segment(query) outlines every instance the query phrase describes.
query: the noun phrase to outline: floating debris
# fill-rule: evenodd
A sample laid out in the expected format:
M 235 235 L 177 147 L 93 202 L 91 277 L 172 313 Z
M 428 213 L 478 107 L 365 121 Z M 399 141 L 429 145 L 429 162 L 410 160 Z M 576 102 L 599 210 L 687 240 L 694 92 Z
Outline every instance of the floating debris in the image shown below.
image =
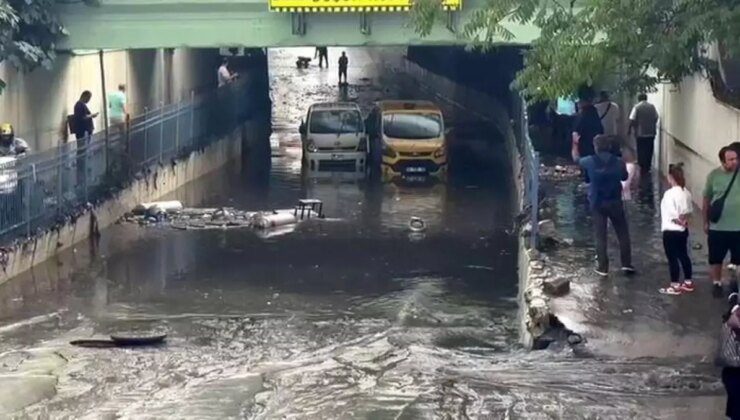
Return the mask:
M 422 219 L 418 217 L 412 217 L 409 222 L 409 229 L 413 232 L 422 232 L 427 229 L 426 228 L 426 224 L 423 219 Z
M 177 230 L 227 229 L 240 228 L 249 228 L 259 232 L 273 230 L 294 225 L 304 220 L 315 218 L 323 220 L 323 204 L 320 200 L 310 199 L 304 199 L 299 201 L 293 209 L 284 209 L 268 211 L 244 211 L 232 207 L 210 208 L 184 208 L 179 201 L 172 201 L 145 203 L 141 203 L 130 213 L 124 215 L 120 222 L 134 223 L 143 226 L 156 226 L 167 227 Z M 280 229 L 282 235 L 294 229 Z M 259 236 L 266 237 L 275 236 L 267 234 Z
M 575 165 L 559 165 L 549 166 L 541 165 L 540 170 L 540 177 L 553 180 L 564 180 L 573 179 L 579 177 L 581 174 L 580 168 Z

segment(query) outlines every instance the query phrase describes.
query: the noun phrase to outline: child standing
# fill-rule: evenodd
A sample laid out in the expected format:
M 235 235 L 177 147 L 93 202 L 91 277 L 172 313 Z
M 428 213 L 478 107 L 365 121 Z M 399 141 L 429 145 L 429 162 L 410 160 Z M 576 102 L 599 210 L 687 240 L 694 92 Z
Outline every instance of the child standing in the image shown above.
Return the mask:
M 622 155 L 628 174 L 628 179 L 622 182 L 622 189 L 623 201 L 632 201 L 632 192 L 639 181 L 639 173 L 634 151 L 629 147 L 625 147 Z
M 692 279 L 692 264 L 688 254 L 688 218 L 692 211 L 693 205 L 691 194 L 685 186 L 685 179 L 682 167 L 678 165 L 670 164 L 668 174 L 668 181 L 672 187 L 665 192 L 661 202 L 661 223 L 664 249 L 668 262 L 671 282 L 669 287 L 660 289 L 660 293 L 671 295 L 677 295 L 694 291 L 694 285 Z M 680 283 L 679 274 L 679 263 L 683 270 L 684 281 Z

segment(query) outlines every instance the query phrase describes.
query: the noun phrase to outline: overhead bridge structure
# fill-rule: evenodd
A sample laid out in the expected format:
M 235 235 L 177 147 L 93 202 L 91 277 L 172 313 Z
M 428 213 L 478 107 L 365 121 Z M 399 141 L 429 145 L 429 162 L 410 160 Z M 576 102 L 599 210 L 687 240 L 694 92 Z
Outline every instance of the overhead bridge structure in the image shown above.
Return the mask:
M 69 35 L 61 44 L 62 49 L 101 49 L 251 47 L 334 46 L 462 45 L 467 41 L 460 36 L 460 29 L 474 11 L 485 6 L 487 0 L 444 0 L 445 22 L 440 22 L 428 37 L 421 38 L 408 23 L 412 0 L 100 0 L 101 4 L 96 7 L 86 6 L 81 3 L 66 3 L 58 6 Z M 526 44 L 531 42 L 538 32 L 534 26 L 510 23 L 508 27 L 514 35 L 513 44 Z

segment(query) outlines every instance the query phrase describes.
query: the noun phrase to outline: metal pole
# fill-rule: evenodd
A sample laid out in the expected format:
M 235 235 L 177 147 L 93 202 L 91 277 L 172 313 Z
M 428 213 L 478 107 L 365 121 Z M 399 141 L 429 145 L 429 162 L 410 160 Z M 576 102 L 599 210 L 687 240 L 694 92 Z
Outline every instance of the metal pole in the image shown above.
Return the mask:
M 195 99 L 195 95 L 193 90 L 191 90 L 190 93 L 190 136 L 189 140 L 192 146 L 193 143 L 194 145 L 194 121 Z
M 148 154 L 148 107 L 144 107 L 144 119 L 143 123 L 144 133 L 144 151 L 143 156 L 144 160 L 143 164 L 148 164 L 149 157 Z
M 180 136 L 180 118 L 182 103 L 180 100 L 177 104 L 176 122 L 175 131 L 175 154 L 176 156 L 179 152 Z
M 61 214 L 62 203 L 63 189 L 63 180 L 65 177 L 64 169 L 65 159 L 65 145 L 61 144 L 58 148 L 57 177 L 57 215 Z
M 532 177 L 532 196 L 531 209 L 532 213 L 531 217 L 532 223 L 531 249 L 536 249 L 538 244 L 539 226 L 538 214 L 539 196 L 538 192 L 539 190 L 539 155 L 537 152 L 533 152 L 532 157 L 533 170 Z
M 88 195 L 88 176 L 87 176 L 89 168 L 89 163 L 88 159 L 89 153 L 88 154 L 91 144 L 92 138 L 91 134 L 87 134 L 84 148 L 83 160 L 84 162 L 83 169 L 84 167 L 83 176 L 84 180 L 85 196 L 85 203 L 89 202 Z
M 32 180 L 28 179 L 23 183 L 28 185 L 24 189 L 23 194 L 25 194 L 25 218 L 26 224 L 27 230 L 26 228 L 27 237 L 31 237 L 31 219 L 30 200 L 31 196 Z
M 160 102 L 160 113 L 159 124 L 160 128 L 159 133 L 160 133 L 159 144 L 159 161 L 162 162 L 163 160 L 163 138 L 164 132 L 163 134 L 164 128 L 164 102 Z
M 105 160 L 105 168 L 106 174 L 108 174 L 109 168 L 109 133 L 108 110 L 107 103 L 106 84 L 105 80 L 104 57 L 104 53 L 102 49 L 99 52 L 99 59 L 101 79 L 102 100 L 103 108 L 103 115 L 105 134 L 105 150 L 104 154 Z

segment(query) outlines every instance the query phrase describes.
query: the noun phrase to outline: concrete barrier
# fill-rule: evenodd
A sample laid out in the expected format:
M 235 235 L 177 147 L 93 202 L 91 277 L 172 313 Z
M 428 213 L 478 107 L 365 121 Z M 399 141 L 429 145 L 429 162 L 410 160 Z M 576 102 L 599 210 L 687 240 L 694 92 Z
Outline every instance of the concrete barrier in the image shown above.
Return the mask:
M 246 125 L 240 127 L 222 139 L 214 142 L 201 150 L 192 152 L 187 156 L 171 163 L 161 164 L 155 167 L 141 178 L 134 180 L 132 184 L 97 206 L 92 206 L 79 217 L 66 225 L 46 231 L 17 245 L 0 249 L 0 284 L 71 247 L 75 244 L 88 238 L 98 236 L 100 230 L 114 223 L 138 204 L 144 202 L 153 201 L 170 193 L 182 186 L 221 167 L 232 160 L 241 158 L 242 145 L 255 131 L 253 127 Z

